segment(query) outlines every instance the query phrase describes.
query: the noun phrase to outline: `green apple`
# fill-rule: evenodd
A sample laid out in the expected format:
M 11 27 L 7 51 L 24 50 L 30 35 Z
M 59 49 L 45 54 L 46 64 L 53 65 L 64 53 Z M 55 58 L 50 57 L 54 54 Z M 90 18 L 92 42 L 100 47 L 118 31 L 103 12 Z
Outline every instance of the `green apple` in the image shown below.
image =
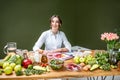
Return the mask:
M 16 65 L 14 68 L 14 70 L 15 72 L 20 71 L 22 70 L 22 66 L 20 65 Z
M 20 55 L 16 55 L 17 59 L 21 58 Z
M 85 58 L 84 57 L 80 57 L 79 59 L 80 63 L 84 63 L 85 62 Z
M 80 57 L 79 56 L 75 56 L 74 59 L 73 59 L 76 64 L 79 64 L 81 62 L 79 61 Z
M 86 59 L 85 63 L 88 63 L 88 61 L 91 61 L 93 57 L 90 55 L 88 55 L 85 57 Z
M 8 66 L 4 68 L 4 73 L 7 74 L 12 74 L 12 68 L 9 66 Z
M 3 69 L 10 65 L 10 63 L 8 62 L 4 62 L 3 65 Z
M 22 61 L 19 57 L 16 62 L 15 62 L 17 66 L 18 64 L 21 65 Z

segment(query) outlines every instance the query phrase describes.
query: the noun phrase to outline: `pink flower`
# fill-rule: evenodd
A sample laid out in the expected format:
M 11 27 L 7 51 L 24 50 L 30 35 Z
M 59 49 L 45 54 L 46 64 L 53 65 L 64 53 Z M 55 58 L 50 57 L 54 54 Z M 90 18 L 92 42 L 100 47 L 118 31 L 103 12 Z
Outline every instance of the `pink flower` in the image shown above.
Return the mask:
M 110 41 L 119 39 L 119 36 L 115 33 L 110 33 L 112 32 L 108 33 L 106 32 L 102 34 L 101 35 L 101 40 Z
M 110 50 L 108 49 L 113 49 L 115 45 L 117 39 L 119 39 L 119 37 L 116 33 L 108 32 L 110 33 L 106 32 L 102 34 L 101 35 L 101 40 L 104 40 L 107 44 L 107 49 Z

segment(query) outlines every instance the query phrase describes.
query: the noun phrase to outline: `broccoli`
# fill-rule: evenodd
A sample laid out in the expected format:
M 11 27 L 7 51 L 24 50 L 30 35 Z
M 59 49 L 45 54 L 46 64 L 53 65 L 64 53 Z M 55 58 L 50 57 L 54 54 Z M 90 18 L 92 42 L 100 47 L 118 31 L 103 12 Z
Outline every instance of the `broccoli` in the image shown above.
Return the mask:
M 23 72 L 19 70 L 15 72 L 16 74 L 16 76 L 20 76 L 23 75 Z

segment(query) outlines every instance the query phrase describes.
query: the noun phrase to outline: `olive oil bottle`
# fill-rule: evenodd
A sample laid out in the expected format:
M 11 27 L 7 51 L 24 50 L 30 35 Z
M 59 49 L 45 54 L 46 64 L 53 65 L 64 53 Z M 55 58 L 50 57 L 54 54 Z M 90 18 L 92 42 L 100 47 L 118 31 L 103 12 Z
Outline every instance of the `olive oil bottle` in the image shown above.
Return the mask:
M 41 62 L 44 63 L 48 63 L 48 60 L 47 55 L 43 54 L 42 53 Z

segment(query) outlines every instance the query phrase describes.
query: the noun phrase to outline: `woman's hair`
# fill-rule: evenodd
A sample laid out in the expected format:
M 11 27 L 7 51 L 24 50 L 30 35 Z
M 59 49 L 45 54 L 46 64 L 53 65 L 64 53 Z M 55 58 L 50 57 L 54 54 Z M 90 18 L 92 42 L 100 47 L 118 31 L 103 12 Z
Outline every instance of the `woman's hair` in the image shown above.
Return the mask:
M 60 27 L 62 25 L 62 21 L 60 17 L 58 16 L 60 15 L 53 15 L 50 19 L 50 24 L 52 20 L 55 16 L 56 17 L 59 19 Z

